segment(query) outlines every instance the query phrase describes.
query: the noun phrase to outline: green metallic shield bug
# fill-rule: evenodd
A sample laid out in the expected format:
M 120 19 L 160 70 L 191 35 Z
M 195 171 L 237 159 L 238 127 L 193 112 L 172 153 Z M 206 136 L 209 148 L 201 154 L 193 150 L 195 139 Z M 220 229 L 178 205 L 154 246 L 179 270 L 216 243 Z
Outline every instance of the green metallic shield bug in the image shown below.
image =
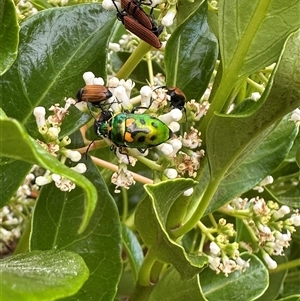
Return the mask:
M 146 114 L 120 113 L 114 116 L 113 117 L 109 111 L 103 111 L 100 115 L 99 119 L 95 122 L 94 126 L 96 134 L 99 136 L 107 137 L 115 146 L 120 147 L 136 148 L 140 150 L 150 148 L 161 144 L 169 140 L 173 135 L 173 133 L 166 124 L 157 118 Z

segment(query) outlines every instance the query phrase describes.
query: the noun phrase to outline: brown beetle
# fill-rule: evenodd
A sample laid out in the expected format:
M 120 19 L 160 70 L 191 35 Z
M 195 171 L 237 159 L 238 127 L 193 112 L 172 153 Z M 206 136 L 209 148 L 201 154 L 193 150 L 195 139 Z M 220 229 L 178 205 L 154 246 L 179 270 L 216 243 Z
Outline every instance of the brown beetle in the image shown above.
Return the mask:
M 102 85 L 86 85 L 86 86 L 82 88 L 77 92 L 76 97 L 78 101 L 77 102 L 85 101 L 86 102 L 90 102 L 93 106 L 97 107 L 101 107 L 101 103 L 106 100 L 112 97 L 112 93 L 108 89 L 108 88 Z
M 119 20 L 123 23 L 125 28 L 131 32 L 150 45 L 158 49 L 162 46 L 162 42 L 158 39 L 158 35 L 161 33 L 161 29 L 157 27 L 155 32 L 152 32 L 154 31 L 148 29 L 141 24 L 135 19 L 132 17 L 128 15 L 124 15 L 123 13 L 118 12 L 117 16 Z
M 158 38 L 163 29 L 163 26 L 157 26 L 155 22 L 151 18 L 151 17 L 144 12 L 140 6 L 142 2 L 135 0 L 121 0 L 121 6 L 124 10 L 120 12 L 114 0 L 112 1 L 117 11 L 117 17 L 123 24 L 125 28 L 152 46 L 156 48 L 160 48 L 162 44 Z
M 141 7 L 141 3 L 136 0 L 121 0 L 121 7 L 127 14 L 132 16 L 133 17 L 141 24 L 148 29 L 153 30 L 151 29 L 156 28 L 156 25 L 150 17 L 150 16 L 146 14 L 146 13 Z

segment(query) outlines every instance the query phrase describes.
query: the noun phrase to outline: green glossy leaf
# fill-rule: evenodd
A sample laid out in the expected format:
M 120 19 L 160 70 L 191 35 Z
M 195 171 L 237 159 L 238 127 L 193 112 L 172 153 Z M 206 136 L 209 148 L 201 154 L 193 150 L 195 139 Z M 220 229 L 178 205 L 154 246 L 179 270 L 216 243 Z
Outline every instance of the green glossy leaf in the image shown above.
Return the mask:
M 84 208 L 81 214 L 84 214 L 80 223 L 80 227 L 75 230 L 82 233 L 87 226 L 96 206 L 97 200 L 97 194 L 94 185 L 83 176 L 75 171 L 70 169 L 59 161 L 49 153 L 44 150 L 38 143 L 27 134 L 25 130 L 16 120 L 12 119 L 2 118 L 0 121 L 0 145 L 1 143 L 0 155 L 11 158 L 24 161 L 32 164 L 36 164 L 44 168 L 69 179 L 84 190 L 86 198 L 81 201 L 85 203 Z
M 135 282 L 137 280 L 138 276 L 138 272 L 140 268 L 144 258 L 143 251 L 139 242 L 134 234 L 126 225 L 122 224 L 122 232 L 123 246 L 125 250 L 127 256 L 129 260 L 132 271 L 134 278 Z
M 200 288 L 199 277 L 198 275 L 193 278 L 189 280 L 182 280 L 180 275 L 174 268 L 170 267 L 165 273 L 160 280 L 155 286 L 150 296 L 149 301 L 155 301 L 159 300 L 170 301 L 195 301 L 195 300 L 199 301 L 206 300 L 202 294 Z
M 44 186 L 39 195 L 35 208 L 33 216 L 31 239 L 30 245 L 32 250 L 62 249 L 76 252 L 82 256 L 86 263 L 90 271 L 90 277 L 79 292 L 73 297 L 66 300 L 112 300 L 116 293 L 118 283 L 122 269 L 121 256 L 121 230 L 117 208 L 98 170 L 90 159 L 84 161 L 87 167 L 85 177 L 94 183 L 98 195 L 94 198 L 98 199 L 97 205 L 87 228 L 84 233 L 78 234 L 77 230 L 81 222 L 81 216 L 84 209 L 84 195 L 82 190 L 76 188 L 69 193 L 64 193 L 60 191 L 53 185 Z
M 218 53 L 218 46 L 216 38 L 211 32 L 208 26 L 206 13 L 207 11 L 207 3 L 203 2 L 195 12 L 191 15 L 173 32 L 167 43 L 165 51 L 166 81 L 168 86 L 176 86 L 183 90 L 187 97 L 187 99 L 200 99 L 206 88 L 213 72 Z
M 32 167 L 32 164 L 27 162 L 13 159 L 11 158 L 3 157 L 1 153 L 0 158 L 0 181 L 1 185 L 0 196 L 0 207 L 4 206 L 13 196 L 17 189 L 22 184 L 25 177 L 30 171 Z M 1 120 L 0 123 L 1 125 Z
M 299 301 L 300 299 L 300 294 L 296 294 L 298 295 L 295 295 L 283 298 L 277 299 L 277 301 Z
M 19 28 L 15 6 L 13 0 L 0 0 L 0 22 L 1 26 L 0 39 L 0 76 L 8 70 L 15 60 L 17 56 L 17 51 L 19 39 Z
M 252 73 L 276 61 L 281 51 L 287 37 L 293 32 L 299 28 L 299 13 L 300 5 L 298 0 L 287 1 L 283 0 L 266 0 L 262 1 L 258 0 L 251 1 L 245 0 L 238 0 L 228 1 L 222 0 L 219 4 L 219 32 L 220 50 L 224 73 L 230 72 L 233 77 L 241 77 Z
M 284 160 L 288 154 L 293 144 L 293 142 L 298 132 L 298 128 L 295 127 L 294 123 L 289 120 L 289 115 L 280 122 L 280 123 L 266 138 L 259 143 L 256 149 L 250 151 L 247 157 L 241 163 L 238 167 L 231 172 L 231 170 L 229 171 L 219 185 L 215 194 L 207 209 L 206 213 L 214 211 L 235 197 L 251 189 L 266 177 L 266 176 L 271 174 Z
M 36 14 L 22 23 L 20 33 L 19 56 L 11 68 L 0 80 L 0 88 L 5 98 L 3 109 L 9 117 L 14 117 L 24 124 L 29 133 L 33 136 L 38 135 L 34 117 L 32 113 L 35 107 L 41 105 L 47 108 L 56 103 L 63 103 L 64 97 L 75 97 L 76 93 L 84 84 L 82 76 L 85 71 L 92 71 L 98 76 L 106 77 L 106 57 L 108 40 L 111 34 L 111 30 L 115 21 L 114 13 L 103 9 L 100 4 L 84 4 L 63 8 L 47 9 Z
M 274 125 L 279 120 L 285 115 L 300 105 L 300 49 L 299 32 L 291 35 L 286 44 L 280 61 L 273 73 L 271 82 L 262 96 L 261 100 L 251 107 L 250 111 L 233 115 L 226 115 L 216 114 L 209 123 L 209 127 L 207 133 L 207 150 L 212 178 L 216 178 L 227 173 L 235 168 L 244 160 L 248 157 L 251 153 L 269 133 Z M 270 86 L 273 81 L 273 87 Z
M 263 295 L 256 299 L 256 301 L 264 301 L 267 299 L 271 300 L 275 300 L 278 295 L 279 295 L 282 288 L 282 283 L 283 283 L 287 273 L 287 270 L 283 270 L 273 273 L 269 273 L 269 284 L 268 288 L 264 293 Z M 279 264 L 277 265 L 282 264 L 287 262 L 287 258 L 284 256 L 273 256 L 275 257 L 271 257 Z
M 56 300 L 76 293 L 87 279 L 89 275 L 89 271 L 83 259 L 76 253 L 64 251 L 36 251 L 8 257 L 0 261 L 1 281 L 1 301 L 45 301 Z
M 154 253 L 158 260 L 164 262 L 172 264 L 181 275 L 183 279 L 189 279 L 199 272 L 201 268 L 206 263 L 207 258 L 203 256 L 190 255 L 185 252 L 182 246 L 173 241 L 166 229 L 166 225 L 169 211 L 172 206 L 184 191 L 194 186 L 197 183 L 189 179 L 177 179 L 163 182 L 158 184 L 150 185 L 149 184 L 145 185 L 145 189 L 150 196 L 150 200 L 147 198 L 140 202 L 136 210 L 135 218 L 135 222 L 137 229 L 143 240 L 153 254 Z
M 82 74 L 87 71 L 93 71 L 96 76 L 106 77 L 106 59 L 107 45 L 115 19 L 113 13 L 102 9 L 101 4 L 85 4 L 71 7 L 50 9 L 41 12 L 24 21 L 21 27 L 20 34 L 19 55 L 12 67 L 0 79 L 0 87 L 1 95 L 6 97 L 0 102 L 7 116 L 16 118 L 24 125 L 32 137 L 40 137 L 33 114 L 34 107 L 41 105 L 47 108 L 56 103 L 63 103 L 64 97 L 75 97 L 76 93 L 84 84 Z M 1 166 L 1 174 L 5 174 L 6 187 L 2 194 L 1 202 L 6 202 L 17 189 L 29 170 L 29 165 L 18 167 L 19 161 L 15 163 L 5 160 Z M 61 135 L 68 134 L 77 129 L 88 120 L 88 116 L 81 113 L 76 109 L 70 108 L 70 115 L 66 117 L 62 127 Z
M 216 272 L 208 268 L 200 274 L 200 281 L 203 292 L 207 300 L 213 301 L 217 300 L 228 301 L 236 300 L 243 301 L 247 301 L 254 300 L 261 295 L 262 295 L 267 288 L 269 283 L 268 276 L 268 271 L 261 261 L 255 255 L 245 256 L 244 253 L 243 259 L 250 258 L 250 266 L 245 272 L 237 271 L 231 274 L 229 274 L 227 278 L 224 274 L 216 274 Z

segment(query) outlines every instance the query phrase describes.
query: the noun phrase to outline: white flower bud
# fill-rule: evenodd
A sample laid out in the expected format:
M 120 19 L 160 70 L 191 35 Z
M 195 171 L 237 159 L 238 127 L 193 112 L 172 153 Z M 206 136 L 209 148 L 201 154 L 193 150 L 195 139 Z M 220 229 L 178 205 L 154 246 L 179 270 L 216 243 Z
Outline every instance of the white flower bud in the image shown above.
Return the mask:
M 116 43 L 111 43 L 110 41 L 109 45 L 109 49 L 113 51 L 114 52 L 119 52 L 121 49 L 120 44 Z
M 172 10 L 170 11 L 168 11 L 166 15 L 162 18 L 161 24 L 164 26 L 168 27 L 172 25 L 174 21 L 175 15 L 176 17 L 176 12 Z
M 111 88 L 116 88 L 119 84 L 119 79 L 115 77 L 111 77 L 108 81 L 108 87 Z M 112 0 L 108 0 L 110 1 Z
M 190 189 L 185 190 L 183 194 L 184 196 L 188 196 L 192 195 L 193 191 L 194 193 L 194 188 L 190 188 Z
M 103 8 L 107 10 L 114 10 L 115 8 L 115 7 L 112 2 L 111 0 L 103 0 L 102 5 Z M 115 1 L 115 3 L 120 11 L 122 10 L 120 3 L 120 2 Z
M 180 124 L 178 122 L 174 121 L 172 121 L 172 122 L 168 124 L 168 126 L 174 133 L 179 131 L 180 129 Z
M 295 226 L 300 226 L 300 216 L 297 210 L 295 214 L 292 214 L 292 216 L 290 218 L 291 223 Z
M 279 210 L 274 212 L 273 215 L 275 219 L 279 219 L 286 215 L 286 214 L 290 213 L 290 208 L 288 206 L 284 205 L 280 207 Z
M 35 181 L 35 182 L 38 186 L 42 186 L 51 183 L 49 182 L 53 182 L 52 181 L 51 177 L 38 176 Z
M 173 139 L 169 141 L 170 142 L 167 142 L 171 144 L 173 148 L 173 153 L 171 153 L 175 156 L 177 153 L 182 147 L 182 142 L 178 139 Z
M 42 127 L 45 126 L 46 122 L 45 118 L 46 114 L 46 111 L 44 107 L 40 106 L 34 109 L 33 113 L 36 119 L 36 122 L 38 127 Z
M 82 157 L 80 153 L 80 152 L 67 149 L 67 151 L 66 149 L 63 153 L 66 157 L 70 159 L 74 162 L 78 162 L 81 158 Z
M 272 176 L 268 175 L 267 177 L 263 179 L 260 183 L 260 186 L 263 186 L 273 183 L 274 180 Z
M 151 4 L 150 5 L 151 7 L 155 7 L 159 4 L 166 2 L 165 0 L 152 0 Z
M 173 121 L 178 121 L 182 118 L 182 114 L 183 114 L 180 109 L 174 108 L 176 109 L 173 109 L 169 112 L 165 114 L 159 116 L 159 119 L 168 125 L 169 124 Z
M 75 166 L 70 168 L 73 170 L 81 174 L 85 173 L 87 169 L 86 165 L 83 163 L 79 163 Z
M 259 92 L 254 92 L 252 93 L 250 98 L 255 101 L 258 101 L 260 99 L 261 95 Z
M 53 181 L 56 182 L 60 181 L 62 177 L 60 175 L 56 174 L 52 174 L 51 176 Z
M 93 84 L 96 85 L 104 85 L 104 81 L 103 78 L 99 77 L 95 77 L 93 80 Z
M 144 86 L 140 89 L 141 101 L 141 107 L 149 107 L 151 103 L 152 93 L 152 89 L 148 86 Z
M 172 168 L 168 168 L 164 170 L 164 173 L 166 177 L 170 179 L 174 179 L 177 178 L 178 174 L 177 170 Z
M 292 112 L 292 114 L 290 120 L 294 122 L 295 124 L 299 124 L 300 122 L 300 109 L 298 108 L 296 109 Z
M 210 248 L 210 253 L 214 255 L 218 255 L 219 254 L 221 250 L 219 246 L 214 242 L 211 242 L 209 246 Z
M 83 78 L 87 86 L 88 85 L 93 85 L 93 81 L 95 77 L 95 75 L 91 72 L 86 72 L 83 74 Z
M 48 130 L 47 135 L 48 133 L 49 139 L 51 139 L 53 141 L 57 139 L 58 139 L 59 134 L 60 130 L 60 128 L 56 127 L 50 127 Z
M 166 155 L 167 155 L 167 156 L 172 154 L 173 152 L 173 148 L 171 144 L 167 143 L 163 143 L 159 145 L 158 144 L 157 148 Z
M 269 255 L 270 254 L 265 253 L 263 256 L 263 258 L 267 265 L 270 270 L 276 269 L 277 268 L 277 264 L 276 261 L 273 260 Z
M 132 105 L 124 87 L 123 86 L 119 86 L 114 89 L 114 94 L 119 102 L 121 102 L 121 104 L 124 110 L 132 111 Z

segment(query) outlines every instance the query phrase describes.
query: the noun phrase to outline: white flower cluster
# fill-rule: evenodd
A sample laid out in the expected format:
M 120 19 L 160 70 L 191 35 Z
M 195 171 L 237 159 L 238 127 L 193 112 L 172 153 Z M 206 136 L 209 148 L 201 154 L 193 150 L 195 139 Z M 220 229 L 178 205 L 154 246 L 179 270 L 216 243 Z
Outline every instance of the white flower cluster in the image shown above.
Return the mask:
M 239 246 L 237 242 L 230 243 L 230 239 L 236 235 L 232 224 L 227 222 L 223 217 L 219 221 L 217 231 L 219 233 L 209 245 L 210 251 L 208 256 L 209 262 L 209 267 L 213 270 L 218 274 L 222 272 L 227 277 L 231 273 L 238 270 L 245 271 L 245 269 L 249 267 L 249 260 L 247 261 L 240 257 Z
M 120 80 L 115 77 L 111 77 L 107 82 L 107 87 L 113 96 L 109 99 L 103 102 L 103 110 L 110 110 L 113 116 L 123 112 L 131 112 L 135 114 L 148 114 L 159 119 L 172 130 L 173 133 L 177 133 L 180 129 L 180 122 L 187 120 L 187 109 L 181 110 L 173 106 L 167 89 L 162 87 L 154 88 L 147 86 L 141 87 L 139 96 L 131 98 L 132 89 L 136 86 L 132 80 Z M 164 174 L 167 178 L 172 179 L 187 173 L 190 177 L 195 177 L 200 166 L 200 160 L 204 155 L 204 150 L 198 150 L 201 146 L 200 132 L 192 126 L 189 132 L 185 132 L 183 136 L 176 137 L 175 135 L 169 140 L 153 148 L 159 150 L 166 158 L 170 162 L 170 166 L 165 170 Z M 112 141 L 103 136 L 104 141 L 113 147 L 120 163 L 119 170 L 113 174 L 112 181 L 116 186 L 116 192 L 119 192 L 118 187 L 123 187 L 127 189 L 135 182 L 124 164 L 135 166 L 138 157 L 144 157 L 148 155 L 148 148 L 142 152 L 137 149 L 125 147 L 116 147 Z M 101 78 L 96 78 L 92 72 L 88 72 L 83 75 L 86 85 L 93 84 L 98 84 L 103 85 L 105 81 Z M 208 108 L 208 105 L 201 106 L 193 101 L 191 112 L 196 112 L 198 116 L 203 116 Z M 185 194 L 190 195 L 193 189 Z M 157 156 L 158 161 L 162 156 Z M 140 104 L 135 108 L 136 104 Z
M 66 146 L 72 142 L 68 136 L 59 139 L 60 127 L 65 117 L 68 112 L 69 107 L 73 104 L 75 104 L 75 100 L 71 99 L 67 99 L 65 107 L 61 108 L 58 104 L 51 106 L 50 111 L 53 111 L 53 114 L 46 119 L 46 111 L 44 107 L 36 107 L 33 112 L 36 119 L 36 122 L 40 133 L 43 137 L 45 141 L 38 141 L 41 146 L 50 153 L 64 163 L 67 158 L 74 162 L 80 161 L 82 156 L 78 151 L 74 150 L 67 149 Z M 59 175 L 55 174 L 51 174 L 50 171 L 46 171 L 46 172 L 43 176 L 39 176 L 35 179 L 35 183 L 40 186 L 42 186 L 54 181 L 56 186 L 63 191 L 70 191 L 75 188 L 75 184 L 71 181 Z M 86 170 L 86 165 L 83 163 L 78 163 L 76 166 L 71 168 L 72 169 L 79 173 L 84 173 Z
M 263 198 L 256 197 L 249 200 L 247 199 L 237 198 L 227 205 L 226 209 L 234 215 L 239 213 L 243 215 L 243 221 L 247 228 L 252 233 L 251 237 L 256 237 L 257 241 L 252 242 L 257 245 L 264 258 L 266 263 L 271 270 L 277 267 L 277 263 L 269 255 L 284 255 L 284 250 L 288 247 L 291 240 L 291 234 L 296 231 L 295 227 L 300 225 L 300 218 L 299 211 L 295 210 L 291 215 L 291 209 L 285 205 L 279 206 L 278 203 L 271 201 L 266 202 Z

